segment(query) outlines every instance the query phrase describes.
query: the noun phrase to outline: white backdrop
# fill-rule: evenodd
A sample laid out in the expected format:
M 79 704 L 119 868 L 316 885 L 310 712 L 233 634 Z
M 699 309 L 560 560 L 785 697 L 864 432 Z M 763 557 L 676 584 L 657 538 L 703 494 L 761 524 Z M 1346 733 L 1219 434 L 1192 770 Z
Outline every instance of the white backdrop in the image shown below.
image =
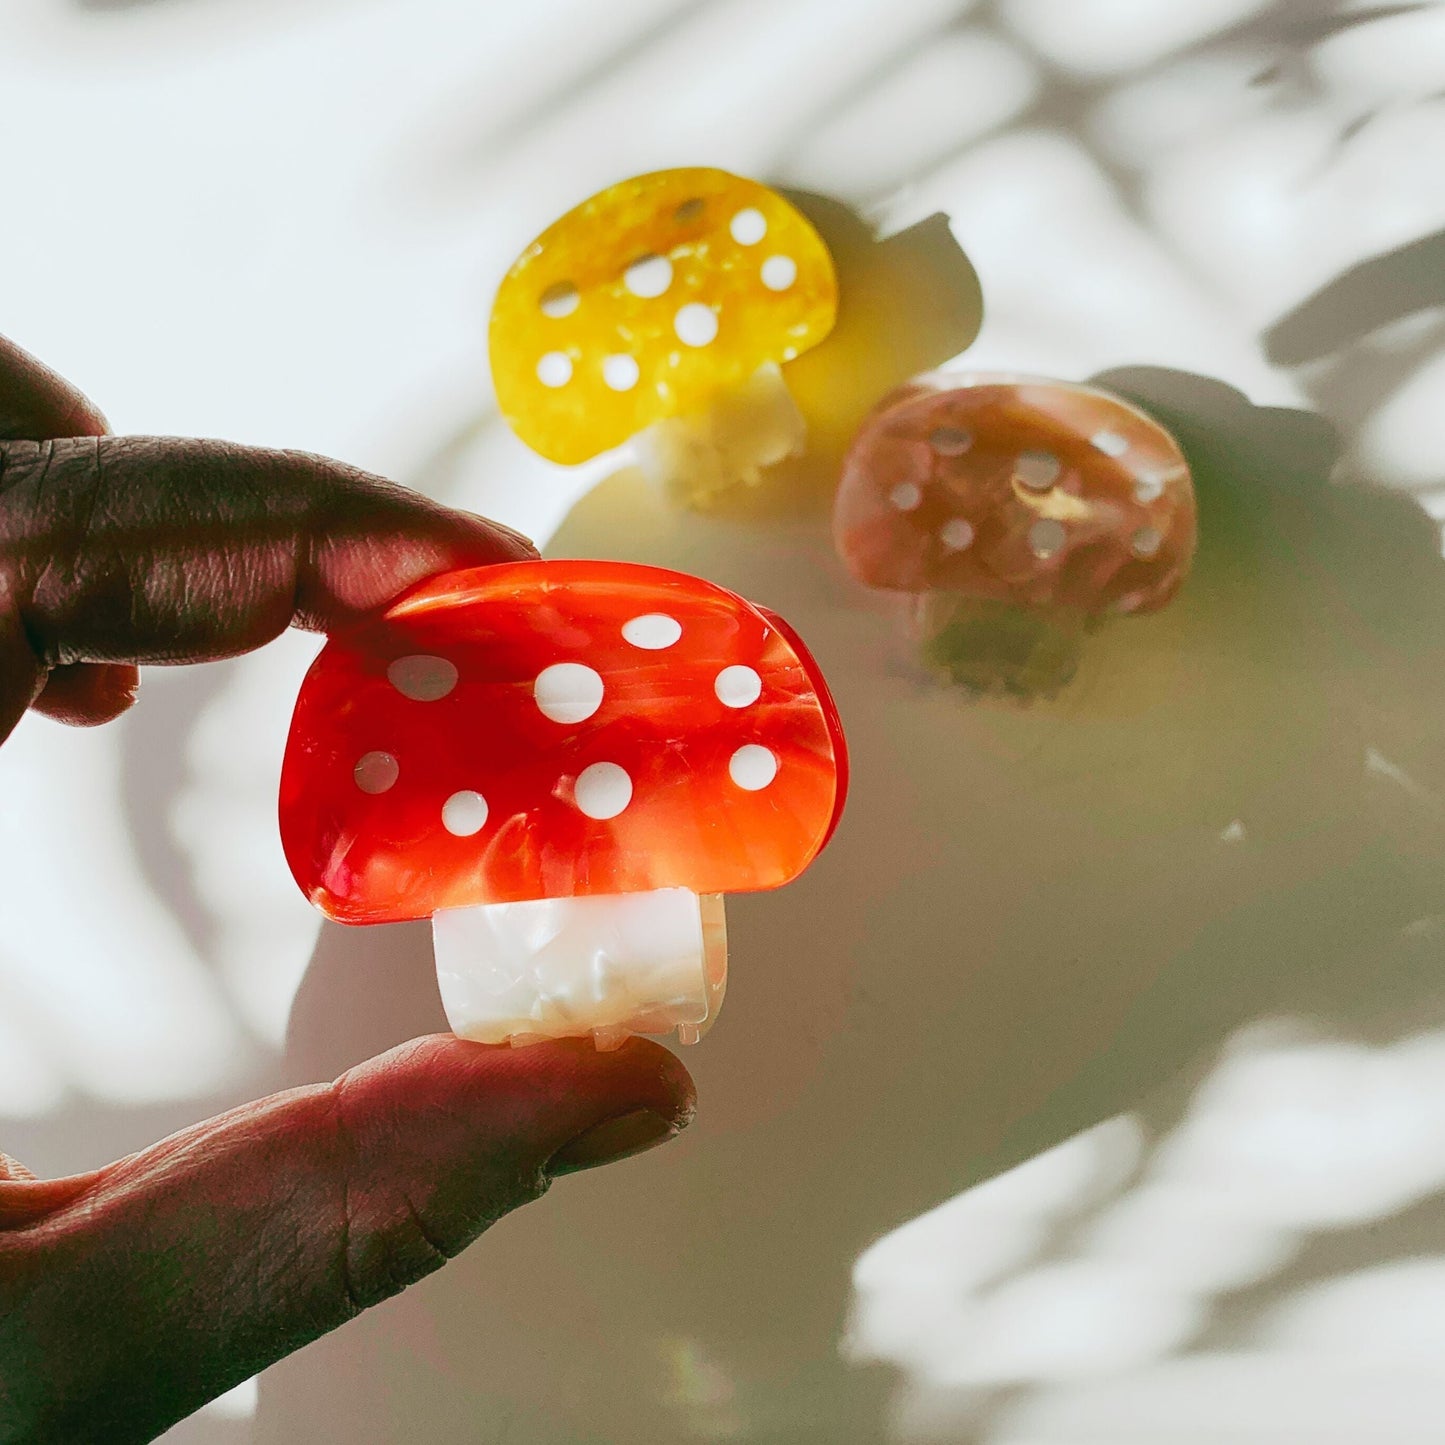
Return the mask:
M 1335 484 L 1384 486 L 1445 517 L 1445 7 L 1293 0 L 555 0 L 0 0 L 0 328 L 88 391 L 119 431 L 199 434 L 331 453 L 546 537 L 605 466 L 567 475 L 528 456 L 494 420 L 484 356 L 490 290 L 519 247 L 555 215 L 610 180 L 666 164 L 715 164 L 845 200 L 885 236 L 941 210 L 981 277 L 988 311 L 968 364 L 1083 378 L 1115 368 L 1170 369 L 1229 384 L 1256 404 L 1322 414 L 1341 437 Z M 568 1289 L 567 1210 L 617 1212 L 662 1189 L 674 1148 L 738 1158 L 827 1076 L 801 1063 L 774 1108 L 701 1117 L 688 1139 L 608 1180 L 583 1178 L 484 1240 L 464 1263 L 176 1428 L 175 1441 L 656 1439 L 1052 1441 L 1426 1440 L 1445 1404 L 1445 1212 L 1445 1018 L 1434 983 L 1445 898 L 1414 885 L 1445 857 L 1428 709 L 1394 680 L 1440 658 L 1425 647 L 1397 669 L 1350 675 L 1400 748 L 1363 734 L 1350 805 L 1391 815 L 1321 885 L 1410 895 L 1399 918 L 1350 959 L 1350 1017 L 1306 988 L 1244 1008 L 1113 1091 L 1072 1113 L 1057 1100 L 1111 1042 L 1106 1031 L 983 1148 L 959 1140 L 956 1188 L 1033 1152 L 1035 1159 L 907 1224 L 954 1189 L 921 1183 L 837 1234 L 833 1347 L 803 1338 L 761 1377 L 743 1323 L 678 1327 L 650 1292 L 588 1281 L 588 1307 L 610 1339 L 590 1373 L 598 1424 L 570 1394 L 596 1342 L 589 1325 L 536 1326 L 538 1354 L 495 1412 L 460 1343 L 487 1302 L 488 1258 L 519 1258 L 541 1294 Z M 364 1025 L 308 1050 L 286 1028 L 303 974 L 326 978 L 328 941 L 287 875 L 274 830 L 274 791 L 289 708 L 315 640 L 290 637 L 253 658 L 204 670 L 149 670 L 134 714 L 93 734 L 28 719 L 0 753 L 0 1132 L 7 1150 L 45 1174 L 92 1166 L 230 1103 L 346 1063 L 387 1042 Z M 378 984 L 386 943 L 358 948 L 354 988 L 394 987 L 421 1029 L 434 1009 L 424 972 Z M 1361 534 L 1360 551 L 1385 560 L 1360 591 L 1386 620 L 1397 606 L 1387 547 Z M 754 1225 L 712 1218 L 693 1195 L 693 1226 L 746 1254 Z M 1333 709 L 1341 676 L 1325 669 L 1289 694 Z M 366 1019 L 379 1005 L 340 988 L 333 1007 Z M 821 1011 L 822 1034 L 884 1026 Z M 1247 948 L 1290 949 L 1291 934 L 1260 926 Z M 983 1093 L 951 1100 L 960 1115 L 985 1116 L 996 1102 Z M 906 1053 L 913 1024 L 902 1019 L 877 1043 Z M 1233 814 L 1212 820 L 1210 838 L 1247 836 Z M 780 1301 L 812 1277 L 768 1285 Z M 855 1185 L 821 1190 L 824 1213 Z

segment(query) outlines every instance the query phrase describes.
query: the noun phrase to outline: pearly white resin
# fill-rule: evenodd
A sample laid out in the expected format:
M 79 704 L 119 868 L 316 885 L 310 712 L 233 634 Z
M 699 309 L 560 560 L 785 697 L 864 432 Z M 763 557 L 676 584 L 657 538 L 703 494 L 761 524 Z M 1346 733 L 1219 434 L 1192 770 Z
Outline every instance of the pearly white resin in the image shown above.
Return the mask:
M 717 1016 L 726 981 L 726 934 L 721 897 L 672 888 L 640 893 L 539 900 L 444 910 L 433 916 L 434 949 L 441 996 L 450 1026 L 458 1036 L 490 1044 L 592 1034 L 599 1048 L 615 1047 L 632 1033 L 664 1034 L 676 1028 L 681 1043 L 695 1042 Z
M 716 397 L 703 413 L 666 418 L 652 424 L 632 439 L 632 452 L 640 470 L 670 496 L 686 504 L 704 504 L 734 487 L 758 485 L 762 469 L 802 452 L 806 442 L 806 424 L 776 364 L 765 364 L 743 384 Z

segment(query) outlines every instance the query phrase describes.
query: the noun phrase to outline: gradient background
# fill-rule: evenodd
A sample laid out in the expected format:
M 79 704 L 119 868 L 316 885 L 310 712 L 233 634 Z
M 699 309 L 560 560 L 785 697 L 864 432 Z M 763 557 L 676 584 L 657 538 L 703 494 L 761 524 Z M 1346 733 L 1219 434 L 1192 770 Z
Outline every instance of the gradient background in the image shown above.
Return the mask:
M 566 474 L 527 455 L 491 410 L 484 328 L 493 286 L 522 243 L 573 202 L 617 177 L 669 164 L 715 164 L 846 202 L 883 246 L 940 210 L 978 273 L 989 309 L 966 364 L 1106 379 L 1155 405 L 1190 447 L 1214 540 L 1176 615 L 1113 634 L 1071 702 L 1040 715 L 925 696 L 871 633 L 853 668 L 843 634 L 856 623 L 813 533 L 740 534 L 612 509 L 607 486 L 567 524 L 564 549 L 649 548 L 751 589 L 839 656 L 840 701 L 869 766 L 849 829 L 797 890 L 731 910 L 739 955 L 776 968 L 735 971 L 728 1019 L 697 1055 L 700 1120 L 666 1152 L 561 1185 L 442 1273 L 205 1409 L 166 1438 L 195 1445 L 299 1441 L 940 1441 L 994 1445 L 1437 1440 L 1445 1406 L 1445 650 L 1445 138 L 1445 5 L 1282 0 L 587 0 L 0 0 L 1 328 L 92 395 L 118 431 L 209 435 L 331 453 L 547 538 L 608 463 Z M 148 670 L 140 706 L 116 726 L 84 735 L 30 717 L 0 753 L 0 1126 L 6 1148 L 41 1174 L 82 1170 L 254 1094 L 327 1074 L 438 1019 L 425 930 L 326 931 L 292 886 L 274 830 L 274 791 L 290 704 L 316 640 L 290 636 L 254 657 L 204 669 Z

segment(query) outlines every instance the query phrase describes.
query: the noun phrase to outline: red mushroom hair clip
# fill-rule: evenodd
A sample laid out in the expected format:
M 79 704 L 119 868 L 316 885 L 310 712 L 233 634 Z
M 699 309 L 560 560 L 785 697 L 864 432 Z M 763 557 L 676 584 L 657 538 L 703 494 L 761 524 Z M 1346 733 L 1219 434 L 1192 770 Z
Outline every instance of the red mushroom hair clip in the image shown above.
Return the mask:
M 279 816 L 287 859 L 302 890 L 328 917 L 356 925 L 432 917 L 438 976 L 448 1019 L 458 1035 L 490 1043 L 591 1034 L 600 1048 L 615 1046 L 632 1033 L 676 1033 L 691 1043 L 715 1020 L 727 979 L 722 894 L 776 888 L 796 878 L 827 843 L 843 807 L 848 770 L 841 724 L 815 661 L 782 619 L 707 581 L 658 568 L 615 562 L 538 560 L 443 575 L 409 594 L 373 624 L 327 643 L 302 684 L 283 765 Z

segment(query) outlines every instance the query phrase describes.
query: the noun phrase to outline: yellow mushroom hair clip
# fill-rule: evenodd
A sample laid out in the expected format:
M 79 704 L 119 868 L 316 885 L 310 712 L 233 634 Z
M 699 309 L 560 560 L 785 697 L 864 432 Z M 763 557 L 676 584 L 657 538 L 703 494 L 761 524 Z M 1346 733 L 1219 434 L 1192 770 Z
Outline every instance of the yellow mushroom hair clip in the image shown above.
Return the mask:
M 577 464 L 630 441 L 637 464 L 674 497 L 698 506 L 735 485 L 756 483 L 762 468 L 802 451 L 807 429 L 783 379 L 781 367 L 826 338 L 837 316 L 837 282 L 832 258 L 815 228 L 787 199 L 762 184 L 713 168 L 683 168 L 650 173 L 617 183 L 593 196 L 552 224 L 523 251 L 498 287 L 489 327 L 490 362 L 500 411 L 521 440 L 549 461 Z

